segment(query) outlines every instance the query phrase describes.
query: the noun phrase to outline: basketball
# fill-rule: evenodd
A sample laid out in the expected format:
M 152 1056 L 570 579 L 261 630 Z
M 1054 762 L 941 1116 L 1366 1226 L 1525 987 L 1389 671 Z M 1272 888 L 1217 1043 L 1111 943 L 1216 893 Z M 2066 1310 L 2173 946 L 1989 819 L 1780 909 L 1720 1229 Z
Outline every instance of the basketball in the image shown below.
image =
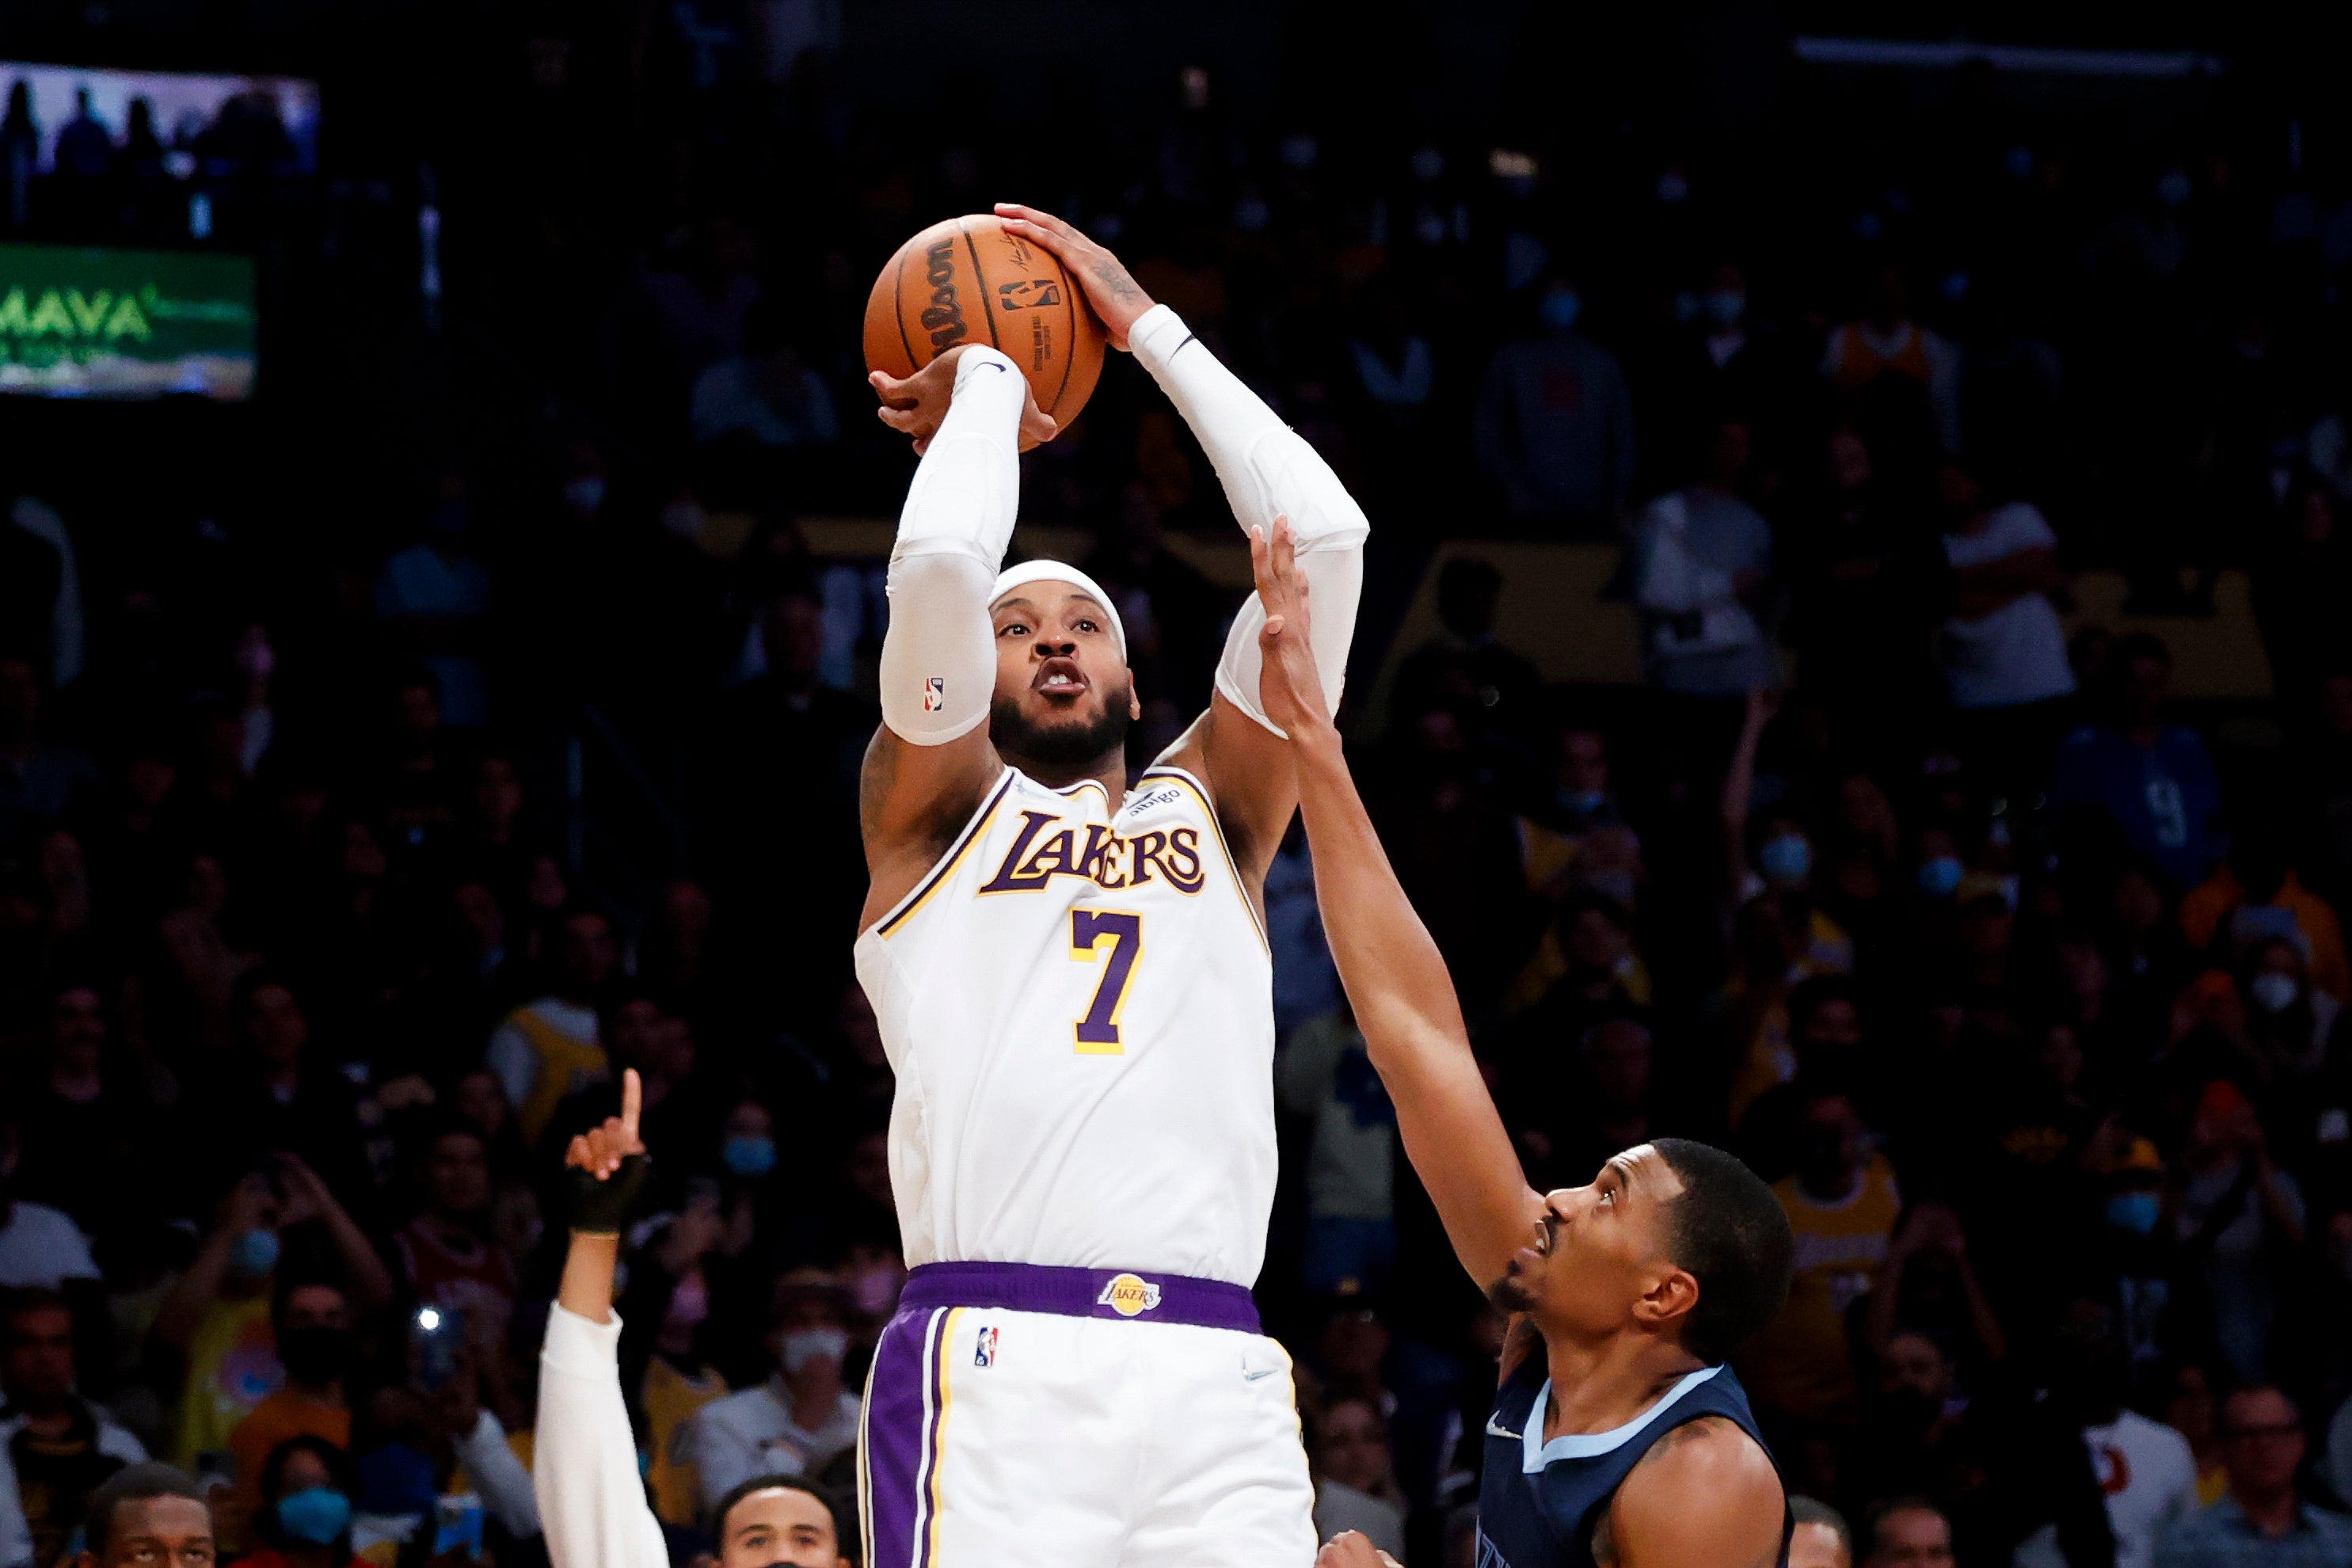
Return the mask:
M 1098 380 L 1108 343 L 1104 329 L 1055 256 L 1012 234 L 991 214 L 941 220 L 906 241 L 883 268 L 869 297 L 862 330 L 867 367 L 902 379 L 958 343 L 984 342 L 1002 350 L 1023 369 L 1039 408 L 1066 429 L 1084 406 Z

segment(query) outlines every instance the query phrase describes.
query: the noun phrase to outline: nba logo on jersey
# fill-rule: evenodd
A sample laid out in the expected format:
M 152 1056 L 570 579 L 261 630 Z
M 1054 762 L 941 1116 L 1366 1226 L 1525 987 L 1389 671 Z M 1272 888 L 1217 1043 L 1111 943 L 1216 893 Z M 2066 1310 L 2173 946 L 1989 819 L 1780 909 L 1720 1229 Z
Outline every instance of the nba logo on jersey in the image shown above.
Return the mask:
M 976 1337 L 973 1364 L 977 1367 L 985 1368 L 992 1366 L 996 1356 L 999 1331 L 994 1325 L 980 1329 Z
M 1131 1318 L 1158 1308 L 1161 1299 L 1160 1288 L 1132 1274 L 1123 1273 L 1114 1277 L 1105 1284 L 1097 1298 L 1097 1305 L 1108 1306 L 1120 1316 Z
M 925 679 L 922 704 L 924 712 L 937 712 L 944 709 L 944 677 L 931 677 Z

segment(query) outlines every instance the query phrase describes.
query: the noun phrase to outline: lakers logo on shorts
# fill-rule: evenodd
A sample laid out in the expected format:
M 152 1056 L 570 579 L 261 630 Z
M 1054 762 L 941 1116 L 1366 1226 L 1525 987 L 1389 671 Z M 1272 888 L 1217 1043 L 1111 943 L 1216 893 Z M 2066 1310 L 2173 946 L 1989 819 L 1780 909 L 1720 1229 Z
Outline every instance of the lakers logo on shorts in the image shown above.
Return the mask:
M 1103 1287 L 1097 1298 L 1097 1304 L 1109 1307 L 1121 1317 L 1132 1318 L 1159 1308 L 1161 1299 L 1160 1287 L 1130 1273 L 1121 1273 L 1109 1279 Z

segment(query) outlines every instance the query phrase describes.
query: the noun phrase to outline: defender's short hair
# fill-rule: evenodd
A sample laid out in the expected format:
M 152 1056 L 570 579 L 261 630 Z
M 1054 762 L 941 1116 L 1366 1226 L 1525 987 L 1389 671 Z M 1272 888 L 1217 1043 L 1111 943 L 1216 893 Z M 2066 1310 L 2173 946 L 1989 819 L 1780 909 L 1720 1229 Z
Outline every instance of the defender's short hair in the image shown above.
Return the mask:
M 1737 1157 L 1709 1145 L 1678 1138 L 1659 1138 L 1652 1145 L 1683 1183 L 1684 1192 L 1675 1204 L 1670 1249 L 1674 1261 L 1696 1278 L 1700 1295 L 1683 1325 L 1682 1342 L 1692 1353 L 1709 1363 L 1719 1362 L 1778 1314 L 1789 1292 L 1795 1241 L 1788 1217 L 1768 1185 Z
M 126 1466 L 94 1489 L 88 1502 L 85 1532 L 89 1552 L 102 1558 L 107 1551 L 117 1511 L 124 1504 L 167 1497 L 186 1499 L 210 1509 L 207 1494 L 185 1473 L 173 1466 L 153 1461 Z
M 733 1509 L 749 1496 L 770 1489 L 797 1490 L 813 1497 L 827 1510 L 836 1533 L 835 1554 L 855 1563 L 860 1561 L 859 1526 L 843 1499 L 827 1487 L 805 1476 L 777 1474 L 754 1477 L 737 1484 L 720 1498 L 709 1515 L 707 1531 L 714 1549 L 723 1552 L 727 1521 Z
M 1854 1538 L 1851 1528 L 1843 1515 L 1829 1504 L 1810 1497 L 1791 1493 L 1786 1500 L 1795 1526 L 1816 1524 L 1829 1529 L 1837 1540 L 1840 1552 L 1847 1563 L 1852 1564 L 1857 1561 Z

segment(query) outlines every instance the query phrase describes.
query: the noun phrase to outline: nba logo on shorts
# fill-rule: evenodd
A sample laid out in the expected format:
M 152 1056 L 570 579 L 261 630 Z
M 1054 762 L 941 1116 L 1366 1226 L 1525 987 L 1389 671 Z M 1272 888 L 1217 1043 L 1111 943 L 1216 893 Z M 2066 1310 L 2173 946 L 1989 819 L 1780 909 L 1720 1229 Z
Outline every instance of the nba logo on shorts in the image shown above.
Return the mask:
M 995 1326 L 982 1327 L 978 1332 L 973 1363 L 976 1367 L 984 1368 L 992 1366 L 996 1354 L 999 1332 Z
M 934 712 L 941 710 L 944 706 L 944 677 L 931 677 L 925 679 L 922 705 L 925 712 Z
M 1097 1298 L 1097 1305 L 1108 1306 L 1120 1316 L 1131 1318 L 1158 1308 L 1161 1298 L 1160 1287 L 1129 1273 L 1122 1273 L 1114 1277 L 1104 1285 Z

